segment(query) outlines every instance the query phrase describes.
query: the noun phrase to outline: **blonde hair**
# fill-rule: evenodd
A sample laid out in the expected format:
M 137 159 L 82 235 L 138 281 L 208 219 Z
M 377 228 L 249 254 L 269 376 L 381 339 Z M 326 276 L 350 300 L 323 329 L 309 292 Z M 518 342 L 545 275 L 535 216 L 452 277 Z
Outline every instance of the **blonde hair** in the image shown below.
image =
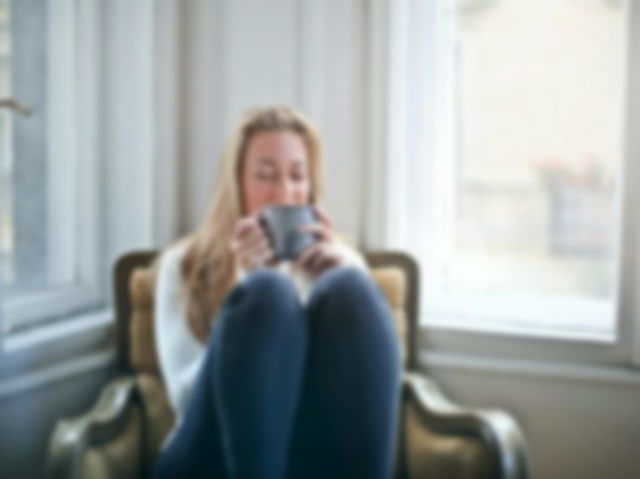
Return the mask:
M 236 222 L 243 214 L 243 209 L 240 184 L 244 158 L 250 139 L 257 133 L 271 131 L 291 131 L 297 133 L 304 140 L 307 151 L 310 180 L 310 203 L 317 204 L 321 201 L 323 180 L 321 166 L 321 153 L 319 137 L 314 127 L 304 116 L 287 106 L 272 106 L 250 110 L 230 135 L 222 160 L 218 167 L 212 196 L 205 219 L 198 228 L 188 239 L 189 243 L 181 265 L 182 287 L 186 305 L 186 318 L 188 326 L 196 338 L 202 342 L 207 339 L 212 323 L 226 295 L 235 283 L 235 264 L 228 243 Z

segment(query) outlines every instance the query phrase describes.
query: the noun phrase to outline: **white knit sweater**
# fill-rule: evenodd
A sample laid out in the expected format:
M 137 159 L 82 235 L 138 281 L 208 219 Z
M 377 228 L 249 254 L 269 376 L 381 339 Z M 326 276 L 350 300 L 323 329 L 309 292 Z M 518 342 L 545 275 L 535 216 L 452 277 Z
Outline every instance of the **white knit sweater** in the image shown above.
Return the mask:
M 185 316 L 185 303 L 181 291 L 180 264 L 188 243 L 182 242 L 167 249 L 160 258 L 156 283 L 155 306 L 155 322 L 154 335 L 161 371 L 168 393 L 170 404 L 176 416 L 176 426 L 180 423 L 195 379 L 204 357 L 205 346 L 194 337 L 188 327 Z M 292 279 L 302 303 L 306 303 L 312 284 L 304 275 L 294 273 L 289 262 L 282 262 L 274 268 Z M 366 264 L 362 256 L 356 251 L 344 246 L 350 265 L 367 270 Z M 240 270 L 237 276 L 237 282 L 241 281 L 246 275 Z

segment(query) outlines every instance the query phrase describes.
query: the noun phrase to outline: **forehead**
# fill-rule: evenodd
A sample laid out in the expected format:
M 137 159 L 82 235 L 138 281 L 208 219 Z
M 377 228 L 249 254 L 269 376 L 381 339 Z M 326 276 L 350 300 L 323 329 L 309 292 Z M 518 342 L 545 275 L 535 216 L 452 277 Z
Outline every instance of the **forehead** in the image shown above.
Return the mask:
M 292 163 L 306 165 L 307 161 L 307 150 L 303 138 L 297 133 L 290 131 L 269 131 L 255 134 L 251 137 L 247 146 L 246 155 L 246 160 L 251 164 L 288 164 Z

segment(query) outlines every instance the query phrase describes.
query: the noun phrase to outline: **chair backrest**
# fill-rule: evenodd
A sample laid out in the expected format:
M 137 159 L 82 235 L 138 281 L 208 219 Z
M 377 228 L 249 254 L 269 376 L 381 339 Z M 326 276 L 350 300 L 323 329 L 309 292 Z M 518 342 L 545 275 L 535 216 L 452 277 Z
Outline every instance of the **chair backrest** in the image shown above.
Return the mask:
M 113 280 L 116 305 L 116 333 L 118 365 L 123 372 L 132 372 L 140 368 L 140 354 L 135 354 L 136 348 L 153 348 L 151 323 L 153 311 L 152 301 L 153 279 L 150 269 L 158 253 L 157 251 L 138 251 L 124 254 L 116 263 Z M 405 367 L 410 370 L 417 369 L 417 324 L 419 312 L 419 271 L 416 262 L 405 253 L 393 251 L 372 251 L 364 254 L 370 268 L 372 277 L 380 287 L 389 302 L 396 324 L 397 331 L 402 341 Z M 151 351 L 143 362 L 146 369 L 155 369 L 155 351 Z M 144 308 L 146 312 L 136 311 L 135 301 Z M 147 283 L 147 292 L 141 291 L 139 283 Z M 140 317 L 145 316 L 146 325 Z M 132 328 L 136 337 L 132 338 Z M 139 319 L 131 317 L 137 314 Z

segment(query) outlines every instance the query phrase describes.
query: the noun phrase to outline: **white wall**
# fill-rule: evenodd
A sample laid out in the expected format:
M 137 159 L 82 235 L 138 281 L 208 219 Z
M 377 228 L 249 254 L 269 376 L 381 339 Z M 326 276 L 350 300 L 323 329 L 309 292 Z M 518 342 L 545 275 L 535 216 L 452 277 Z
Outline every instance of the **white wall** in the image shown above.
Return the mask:
M 607 378 L 608 374 L 584 374 L 572 368 L 565 373 L 550 373 L 551 368 L 563 369 L 562 365 L 550 365 L 537 371 L 516 368 L 505 371 L 499 367 L 485 367 L 480 364 L 461 365 L 455 361 L 438 361 L 437 365 L 425 368 L 449 397 L 464 405 L 487 408 L 502 408 L 515 415 L 523 429 L 529 445 L 532 463 L 532 477 L 536 479 L 608 478 L 631 479 L 640 477 L 640 461 L 637 454 L 637 440 L 640 430 L 640 378 L 621 377 Z
M 185 78 L 183 119 L 186 126 L 181 159 L 184 170 L 184 204 L 182 229 L 187 231 L 199 223 L 204 213 L 209 196 L 215 164 L 220 156 L 225 136 L 246 110 L 256 105 L 286 103 L 299 108 L 315 121 L 324 140 L 327 186 L 327 207 L 341 231 L 357 238 L 360 232 L 360 208 L 362 192 L 362 170 L 364 145 L 362 114 L 366 86 L 363 82 L 364 66 L 362 2 L 333 0 L 324 2 L 290 0 L 227 2 L 208 2 L 196 0 L 185 4 Z

